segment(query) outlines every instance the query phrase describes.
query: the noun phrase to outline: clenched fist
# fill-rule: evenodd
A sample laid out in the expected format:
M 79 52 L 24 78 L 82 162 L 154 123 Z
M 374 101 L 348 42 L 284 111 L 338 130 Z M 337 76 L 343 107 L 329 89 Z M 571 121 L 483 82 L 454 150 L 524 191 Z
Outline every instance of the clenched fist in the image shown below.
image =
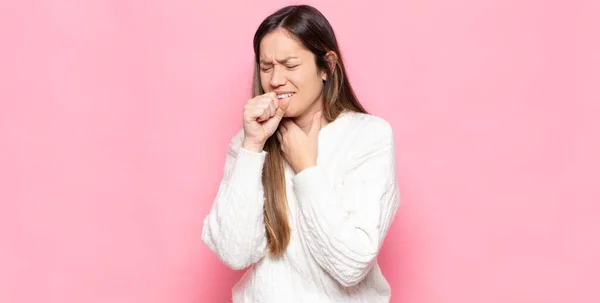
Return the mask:
M 278 99 L 275 92 L 270 92 L 253 98 L 248 100 L 244 108 L 243 121 L 244 135 L 243 148 L 254 152 L 261 152 L 267 139 L 274 134 L 289 105 L 289 98 Z

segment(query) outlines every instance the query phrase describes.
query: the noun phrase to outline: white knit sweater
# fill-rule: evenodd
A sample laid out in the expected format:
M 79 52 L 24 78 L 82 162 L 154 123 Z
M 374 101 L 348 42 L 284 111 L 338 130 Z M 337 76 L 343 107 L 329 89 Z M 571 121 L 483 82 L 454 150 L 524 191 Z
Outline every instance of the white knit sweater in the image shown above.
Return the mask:
M 309 302 L 360 302 L 371 303 L 390 302 L 391 289 L 380 270 L 376 258 L 399 205 L 399 191 L 396 180 L 394 140 L 391 126 L 384 119 L 371 115 L 351 112 L 344 113 L 321 129 L 319 134 L 317 165 L 295 174 L 290 165 L 285 163 L 289 223 L 291 228 L 291 240 L 282 257 L 274 260 L 268 253 L 263 213 L 264 194 L 261 178 L 266 152 L 256 153 L 241 148 L 244 134 L 241 130 L 230 142 L 222 181 L 212 208 L 204 222 L 202 237 L 207 246 L 228 266 L 234 269 L 241 269 L 253 265 L 233 288 L 233 303 Z

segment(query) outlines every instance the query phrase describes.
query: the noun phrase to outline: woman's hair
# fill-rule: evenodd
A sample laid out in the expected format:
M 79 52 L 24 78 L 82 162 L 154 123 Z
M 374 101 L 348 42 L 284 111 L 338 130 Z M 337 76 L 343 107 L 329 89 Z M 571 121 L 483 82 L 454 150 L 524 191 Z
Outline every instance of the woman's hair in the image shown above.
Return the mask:
M 329 22 L 316 8 L 306 5 L 295 5 L 282 8 L 266 18 L 259 26 L 254 36 L 253 42 L 255 57 L 252 97 L 265 94 L 261 84 L 259 63 L 260 57 L 260 44 L 264 36 L 276 30 L 284 30 L 303 45 L 307 49 L 314 54 L 317 68 L 326 71 L 327 76 L 322 93 L 324 100 L 323 115 L 328 122 L 334 121 L 341 112 L 348 111 L 367 113 L 359 102 L 352 89 L 348 80 L 334 32 Z M 290 228 L 287 213 L 286 187 L 284 169 L 284 158 L 280 148 L 279 142 L 275 136 L 271 136 L 266 142 L 264 149 L 267 153 L 263 170 L 262 181 L 266 200 L 264 206 L 264 217 L 270 254 L 274 257 L 280 257 L 287 247 L 290 239 Z M 329 62 L 326 54 L 330 51 L 336 52 Z M 331 67 L 330 63 L 336 63 Z

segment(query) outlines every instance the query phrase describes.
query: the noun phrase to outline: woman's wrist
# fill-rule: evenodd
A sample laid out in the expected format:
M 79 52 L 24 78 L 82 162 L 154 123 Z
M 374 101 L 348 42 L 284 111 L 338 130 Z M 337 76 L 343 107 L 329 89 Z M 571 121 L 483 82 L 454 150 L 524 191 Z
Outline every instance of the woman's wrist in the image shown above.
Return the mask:
M 246 149 L 246 150 L 258 153 L 262 152 L 264 147 L 264 144 L 258 144 L 250 142 L 248 142 L 245 140 L 244 139 L 242 146 L 242 148 Z

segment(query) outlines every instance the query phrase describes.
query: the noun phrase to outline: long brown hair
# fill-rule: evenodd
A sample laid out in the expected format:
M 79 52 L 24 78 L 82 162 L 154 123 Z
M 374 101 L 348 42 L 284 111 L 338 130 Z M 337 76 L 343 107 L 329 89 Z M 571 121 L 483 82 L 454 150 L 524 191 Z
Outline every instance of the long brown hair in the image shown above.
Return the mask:
M 255 60 L 252 97 L 254 97 L 265 93 L 261 85 L 259 64 L 260 56 L 260 43 L 265 35 L 277 29 L 284 29 L 301 42 L 303 46 L 315 55 L 315 62 L 318 68 L 326 71 L 327 76 L 322 93 L 324 101 L 323 117 L 329 122 L 333 121 L 344 111 L 367 113 L 360 103 L 351 87 L 345 70 L 340 51 L 334 32 L 330 24 L 323 14 L 313 7 L 308 5 L 292 5 L 280 9 L 265 19 L 260 25 L 255 33 L 253 41 Z M 280 257 L 287 247 L 290 239 L 290 229 L 287 212 L 286 186 L 284 166 L 284 157 L 280 148 L 279 142 L 275 136 L 271 136 L 266 142 L 264 149 L 267 153 L 266 159 L 263 170 L 262 181 L 266 200 L 264 206 L 264 217 L 270 254 L 274 257 Z M 329 51 L 333 51 L 336 55 L 335 65 L 331 66 L 326 55 Z

